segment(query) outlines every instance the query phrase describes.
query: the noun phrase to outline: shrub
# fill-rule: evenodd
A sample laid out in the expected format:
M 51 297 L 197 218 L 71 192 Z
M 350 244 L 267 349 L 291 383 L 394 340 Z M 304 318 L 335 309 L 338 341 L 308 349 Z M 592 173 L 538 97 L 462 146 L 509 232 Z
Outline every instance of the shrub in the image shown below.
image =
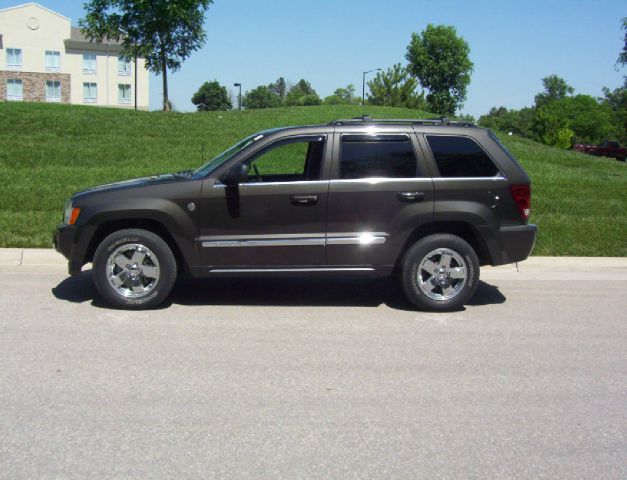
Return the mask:
M 197 111 L 206 111 L 229 110 L 233 107 L 232 106 L 226 87 L 220 85 L 217 80 L 210 82 L 205 82 L 193 96 L 191 100 L 193 104 L 197 106 Z
M 280 105 L 280 99 L 278 95 L 274 93 L 266 86 L 258 86 L 244 95 L 242 102 L 243 106 L 248 109 L 259 109 L 276 107 Z

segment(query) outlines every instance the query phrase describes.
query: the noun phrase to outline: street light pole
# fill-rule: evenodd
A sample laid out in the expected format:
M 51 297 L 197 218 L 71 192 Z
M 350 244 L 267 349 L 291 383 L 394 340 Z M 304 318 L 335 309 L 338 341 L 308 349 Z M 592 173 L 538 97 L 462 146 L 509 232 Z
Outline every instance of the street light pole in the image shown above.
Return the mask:
M 381 71 L 381 68 L 378 68 L 363 72 L 362 81 L 362 106 L 365 105 L 365 80 L 366 74 L 376 71 Z
M 238 107 L 241 112 L 242 109 L 242 100 L 241 91 L 242 87 L 241 83 L 234 83 L 235 88 L 236 87 L 239 87 L 238 103 Z

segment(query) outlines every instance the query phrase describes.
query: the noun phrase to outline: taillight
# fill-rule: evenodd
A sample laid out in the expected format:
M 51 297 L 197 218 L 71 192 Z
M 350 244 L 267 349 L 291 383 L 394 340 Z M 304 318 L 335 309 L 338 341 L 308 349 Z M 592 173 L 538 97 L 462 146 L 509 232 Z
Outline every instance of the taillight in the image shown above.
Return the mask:
M 511 194 L 517 206 L 519 211 L 524 219 L 528 219 L 530 214 L 531 194 L 531 189 L 530 185 L 511 185 L 509 188 Z

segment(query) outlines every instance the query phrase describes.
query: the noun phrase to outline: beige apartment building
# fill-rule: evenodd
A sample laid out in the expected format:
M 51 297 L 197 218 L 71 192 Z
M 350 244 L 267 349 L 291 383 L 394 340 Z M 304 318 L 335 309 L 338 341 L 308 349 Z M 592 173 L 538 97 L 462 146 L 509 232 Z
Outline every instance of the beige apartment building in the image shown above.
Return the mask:
M 149 75 L 143 59 L 139 59 L 136 66 L 133 61 L 128 62 L 118 56 L 120 49 L 119 43 L 113 42 L 96 43 L 88 41 L 78 28 L 72 26 L 70 19 L 33 2 L 0 10 L 0 101 L 19 101 L 52 102 L 128 108 L 135 108 L 135 91 L 137 91 L 137 107 L 146 111 L 149 107 Z M 137 73 L 137 90 L 135 90 L 135 73 Z

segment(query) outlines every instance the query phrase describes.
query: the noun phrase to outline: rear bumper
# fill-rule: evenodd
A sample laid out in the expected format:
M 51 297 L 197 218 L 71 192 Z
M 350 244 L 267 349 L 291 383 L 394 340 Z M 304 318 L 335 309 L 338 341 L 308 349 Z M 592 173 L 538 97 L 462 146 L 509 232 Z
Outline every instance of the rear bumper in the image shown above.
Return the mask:
M 537 226 L 532 224 L 531 225 L 509 226 L 501 227 L 499 231 L 500 234 L 501 248 L 502 255 L 500 261 L 493 262 L 494 265 L 507 264 L 522 261 L 528 258 L 532 251 L 537 237 Z
M 74 225 L 60 225 L 53 235 L 53 242 L 54 248 L 66 258 L 68 259 L 68 273 L 72 275 L 79 275 L 85 262 L 85 256 L 87 247 L 85 235 L 81 235 L 81 228 Z

